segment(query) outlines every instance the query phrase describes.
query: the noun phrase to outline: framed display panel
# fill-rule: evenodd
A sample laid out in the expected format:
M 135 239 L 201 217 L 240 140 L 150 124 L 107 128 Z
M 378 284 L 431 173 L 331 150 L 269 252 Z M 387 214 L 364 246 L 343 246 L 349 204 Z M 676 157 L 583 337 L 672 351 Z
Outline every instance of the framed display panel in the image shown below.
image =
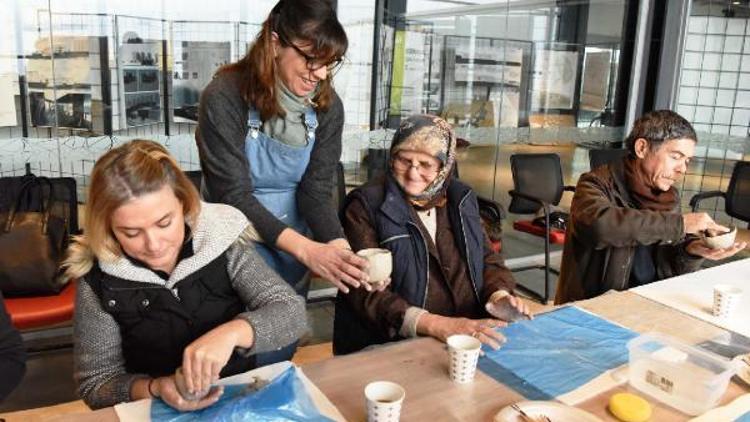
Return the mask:
M 48 37 L 40 37 L 35 44 L 35 50 L 26 59 L 28 95 L 31 125 L 39 127 L 57 127 L 69 129 L 92 130 L 92 93 L 97 92 L 97 100 L 101 101 L 101 76 L 99 71 L 100 61 L 99 53 L 100 37 L 69 35 L 59 35 L 54 37 L 52 46 Z M 54 66 L 51 64 L 54 57 Z
M 0 15 L 0 36 L 3 42 L 0 46 L 0 127 L 14 127 L 18 125 L 18 120 L 15 95 L 20 91 L 18 86 L 19 76 L 17 70 L 17 57 L 21 52 L 17 51 L 16 28 L 21 23 L 16 21 L 15 17 L 11 17 L 11 13 L 4 13 Z
M 375 83 L 371 82 L 374 89 L 371 93 L 371 114 L 374 109 L 374 117 L 371 117 L 375 123 L 385 127 L 397 127 L 400 120 L 400 116 L 392 112 L 391 105 L 393 70 L 394 64 L 393 60 L 382 59 L 378 61 L 378 68 L 373 70 L 375 76 Z M 394 58 L 396 31 L 389 25 L 384 25 L 379 32 L 379 51 L 378 53 L 381 58 Z
M 531 74 L 531 113 L 541 112 L 545 113 L 552 111 L 558 112 L 548 114 L 572 114 L 574 118 L 578 108 L 578 92 L 576 88 L 580 84 L 582 61 L 582 46 L 575 44 L 542 42 L 534 44 L 534 51 Z
M 18 125 L 16 110 L 15 96 L 14 93 L 18 92 L 18 77 L 11 70 L 11 60 L 0 58 L 0 127 L 12 127 Z
M 197 112 L 199 99 L 202 91 L 212 78 L 214 74 L 220 67 L 240 59 L 246 52 L 244 32 L 256 27 L 234 22 L 178 21 L 171 23 L 172 44 L 170 44 L 174 60 L 171 72 L 172 79 L 171 104 L 174 122 L 195 123 L 197 120 Z
M 125 111 L 121 116 L 121 124 L 124 117 L 126 127 L 132 127 L 162 122 L 162 91 L 161 86 L 162 40 L 144 40 L 137 37 L 134 33 L 130 33 L 123 44 L 118 47 L 118 61 L 121 79 L 121 94 L 120 99 L 121 109 Z
M 584 110 L 593 111 L 603 111 L 608 105 L 611 70 L 611 65 L 613 57 L 613 51 L 608 49 L 590 48 L 587 47 L 585 52 L 584 59 L 583 75 L 582 79 L 580 108 Z
M 390 114 L 403 116 L 421 113 L 423 108 L 425 78 L 428 62 L 426 58 L 429 51 L 428 34 L 420 31 L 402 30 L 396 30 L 394 43 L 391 86 L 390 93 Z
M 211 80 L 215 72 L 221 67 L 231 62 L 231 42 L 181 41 L 179 59 L 175 61 L 173 72 L 173 104 L 175 121 L 188 121 L 193 122 L 197 121 L 197 111 L 199 99 L 202 91 Z
M 528 72 L 533 43 L 526 41 L 483 37 L 445 36 L 441 74 L 441 115 L 455 125 L 462 126 L 493 127 L 514 127 L 526 125 L 527 120 L 526 106 L 527 102 L 526 92 L 529 82 Z M 465 102 L 467 97 L 473 100 L 469 103 Z
M 426 59 L 427 76 L 425 79 L 425 101 L 424 108 L 427 113 L 437 113 L 442 105 L 440 101 L 442 96 L 442 67 L 445 38 L 446 37 L 432 33 L 427 37 L 427 42 L 429 50 Z

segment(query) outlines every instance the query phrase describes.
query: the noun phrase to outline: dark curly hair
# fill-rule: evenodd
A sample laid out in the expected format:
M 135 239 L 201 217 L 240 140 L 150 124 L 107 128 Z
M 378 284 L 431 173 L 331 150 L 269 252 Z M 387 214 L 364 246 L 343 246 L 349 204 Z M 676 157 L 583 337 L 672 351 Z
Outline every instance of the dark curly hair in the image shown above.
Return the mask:
M 283 116 L 284 112 L 278 102 L 275 86 L 276 72 L 272 40 L 274 31 L 278 34 L 282 45 L 297 41 L 313 44 L 312 55 L 322 63 L 343 58 L 348 48 L 347 36 L 329 0 L 281 0 L 274 6 L 249 50 L 241 60 L 223 67 L 216 73 L 229 72 L 238 72 L 241 76 L 241 92 L 246 102 L 253 105 L 260 113 L 263 120 L 276 116 Z M 320 83 L 320 88 L 314 100 L 320 110 L 328 110 L 334 95 L 331 74 Z
M 690 123 L 684 118 L 675 112 L 670 110 L 655 110 L 645 114 L 637 120 L 625 141 L 625 145 L 631 157 L 635 157 L 635 141 L 640 138 L 646 139 L 652 149 L 658 149 L 664 141 L 679 139 L 690 139 L 697 143 L 698 139 L 694 129 Z

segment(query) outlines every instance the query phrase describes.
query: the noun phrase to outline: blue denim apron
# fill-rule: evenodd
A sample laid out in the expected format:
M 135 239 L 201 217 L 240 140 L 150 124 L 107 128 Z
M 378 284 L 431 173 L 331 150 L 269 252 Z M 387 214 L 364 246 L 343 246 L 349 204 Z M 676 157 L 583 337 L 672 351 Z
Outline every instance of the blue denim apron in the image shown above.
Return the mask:
M 309 234 L 309 228 L 297 209 L 296 196 L 297 188 L 308 166 L 312 149 L 315 141 L 315 131 L 318 125 L 316 113 L 312 108 L 305 109 L 304 120 L 307 142 L 305 146 L 296 146 L 288 145 L 268 136 L 261 131 L 262 123 L 258 111 L 251 106 L 248 115 L 248 133 L 245 140 L 245 152 L 250 164 L 250 176 L 254 186 L 252 193 L 264 207 L 281 221 L 302 235 Z M 275 271 L 303 297 L 307 296 L 309 281 L 307 268 L 292 256 L 267 244 L 255 243 L 256 249 L 270 267 Z M 256 355 L 256 365 L 259 367 L 291 359 L 296 350 L 297 341 L 278 350 Z
M 251 107 L 248 113 L 248 132 L 245 142 L 245 152 L 250 165 L 250 176 L 254 186 L 253 194 L 266 209 L 289 227 L 303 235 L 309 234 L 309 229 L 297 206 L 296 197 L 297 188 L 308 166 L 312 149 L 315 141 L 315 131 L 318 125 L 316 113 L 311 107 L 305 110 L 304 121 L 307 142 L 305 146 L 294 146 L 283 143 L 261 132 L 262 123 L 258 111 Z M 275 271 L 302 296 L 306 296 L 308 284 L 306 278 L 307 268 L 292 256 L 268 244 L 257 244 L 256 249 L 270 267 Z

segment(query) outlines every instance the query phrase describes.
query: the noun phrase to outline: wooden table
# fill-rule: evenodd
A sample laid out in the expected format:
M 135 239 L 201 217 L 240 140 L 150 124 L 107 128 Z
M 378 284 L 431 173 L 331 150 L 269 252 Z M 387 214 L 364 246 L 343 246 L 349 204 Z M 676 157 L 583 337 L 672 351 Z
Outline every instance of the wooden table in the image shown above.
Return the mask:
M 381 379 L 394 381 L 405 387 L 407 393 L 402 412 L 402 421 L 439 421 L 446 420 L 491 421 L 494 415 L 505 406 L 523 399 L 520 395 L 479 371 L 474 382 L 464 386 L 453 384 L 448 378 L 447 353 L 441 343 L 429 338 L 424 338 L 303 366 L 304 371 L 350 421 L 366 421 L 363 393 L 364 386 L 370 381 Z M 670 334 L 689 343 L 698 343 L 722 334 L 724 330 L 679 312 L 630 292 L 613 292 L 594 299 L 577 303 L 580 307 L 638 332 L 657 331 Z M 579 406 L 606 421 L 617 421 L 606 410 L 607 399 L 616 391 L 612 390 L 585 402 Z M 654 400 L 650 400 L 654 408 L 653 421 L 681 421 L 690 418 Z M 742 387 L 733 382 L 722 400 L 722 405 L 746 391 Z M 615 389 L 619 391 L 629 391 L 630 387 L 626 385 Z
M 447 353 L 443 344 L 430 338 L 421 338 L 358 353 L 309 364 L 302 365 L 304 372 L 338 408 L 348 421 L 366 421 L 363 392 L 365 385 L 374 380 L 390 380 L 401 384 L 407 391 L 402 413 L 402 421 L 439 421 L 448 420 L 489 421 L 503 407 L 523 399 L 519 394 L 478 371 L 475 381 L 467 385 L 456 385 L 448 379 Z M 699 343 L 725 333 L 722 329 L 630 292 L 613 292 L 591 300 L 579 302 L 577 306 L 638 332 L 657 331 L 669 334 L 689 343 Z M 611 394 L 617 391 L 627 391 L 631 388 L 626 385 L 609 391 L 582 403 L 580 407 L 607 421 L 616 420 L 606 411 L 606 404 Z M 63 421 L 117 421 L 113 408 L 108 408 L 85 414 L 67 415 L 57 419 Z M 650 400 L 654 408 L 653 421 L 681 421 L 690 418 L 654 400 Z M 724 404 L 748 391 L 733 381 L 720 402 Z

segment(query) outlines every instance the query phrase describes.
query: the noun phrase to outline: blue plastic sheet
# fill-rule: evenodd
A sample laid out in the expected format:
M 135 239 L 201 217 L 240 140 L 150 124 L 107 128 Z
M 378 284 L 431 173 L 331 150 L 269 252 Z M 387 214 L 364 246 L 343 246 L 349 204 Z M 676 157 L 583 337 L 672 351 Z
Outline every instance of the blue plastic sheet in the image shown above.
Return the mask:
M 499 330 L 508 340 L 499 350 L 493 350 L 484 345 L 485 357 L 479 359 L 479 369 L 496 380 L 512 388 L 527 398 L 533 400 L 550 400 L 576 389 L 606 371 L 625 364 L 628 360 L 627 342 L 639 334 L 574 307 L 570 306 L 542 314 L 529 321 L 517 322 Z
M 257 391 L 248 391 L 245 385 L 238 385 L 226 386 L 220 399 L 213 405 L 205 409 L 191 412 L 180 412 L 172 408 L 161 400 L 154 400 L 151 407 L 151 420 L 162 422 L 213 421 L 239 422 L 302 421 L 331 421 L 320 413 L 308 394 L 303 382 L 297 373 L 296 367 L 292 366 L 272 380 L 268 385 Z
M 747 413 L 746 413 L 739 418 L 734 421 L 736 422 L 750 422 L 750 412 L 749 412 Z

